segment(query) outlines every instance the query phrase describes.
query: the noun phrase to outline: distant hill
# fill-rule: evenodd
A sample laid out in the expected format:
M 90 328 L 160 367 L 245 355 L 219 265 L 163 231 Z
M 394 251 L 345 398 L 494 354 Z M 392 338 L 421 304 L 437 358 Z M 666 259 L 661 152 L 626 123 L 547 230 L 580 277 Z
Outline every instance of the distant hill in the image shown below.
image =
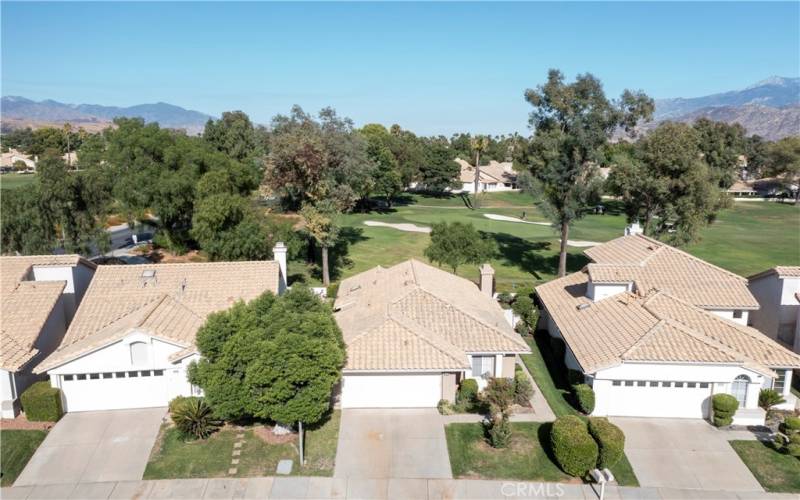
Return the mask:
M 4 96 L 0 102 L 0 109 L 4 128 L 14 128 L 29 126 L 34 128 L 49 125 L 69 123 L 94 129 L 109 125 L 114 117 L 142 117 L 147 123 L 156 122 L 161 126 L 167 128 L 186 129 L 188 133 L 193 134 L 201 132 L 210 115 L 162 102 L 125 107 L 106 106 L 94 104 L 67 104 L 52 100 L 36 101 L 16 96 Z
M 756 134 L 773 140 L 792 135 L 800 135 L 800 78 L 771 77 L 744 89 L 692 98 L 657 99 L 653 123 L 643 126 L 645 130 L 653 128 L 659 121 L 669 120 L 684 122 L 692 122 L 701 117 L 729 123 L 737 122 L 746 128 L 749 134 Z

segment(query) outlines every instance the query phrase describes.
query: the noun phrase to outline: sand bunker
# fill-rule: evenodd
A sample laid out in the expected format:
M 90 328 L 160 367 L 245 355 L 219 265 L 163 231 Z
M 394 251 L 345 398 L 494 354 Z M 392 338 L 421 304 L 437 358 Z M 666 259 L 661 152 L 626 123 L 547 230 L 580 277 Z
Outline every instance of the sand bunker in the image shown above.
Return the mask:
M 414 224 L 408 223 L 387 223 L 375 221 L 368 221 L 364 221 L 365 225 L 373 227 L 387 227 L 407 232 L 427 233 L 431 233 L 431 228 L 424 226 L 418 226 Z
M 549 227 L 553 224 L 545 222 L 525 221 L 521 219 L 514 217 L 495 214 L 484 214 L 484 216 L 490 219 L 499 221 L 519 223 L 539 225 Z M 567 239 L 567 245 L 575 247 L 591 247 L 601 244 L 598 242 L 579 240 L 571 240 Z

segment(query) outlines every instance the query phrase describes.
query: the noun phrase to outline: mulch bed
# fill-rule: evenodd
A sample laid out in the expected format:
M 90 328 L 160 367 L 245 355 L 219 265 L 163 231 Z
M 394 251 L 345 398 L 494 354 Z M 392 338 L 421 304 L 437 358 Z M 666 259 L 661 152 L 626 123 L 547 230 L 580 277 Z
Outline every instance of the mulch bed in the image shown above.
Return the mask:
M 292 442 L 297 439 L 297 433 L 291 433 L 283 435 L 275 435 L 272 431 L 273 427 L 266 425 L 260 425 L 258 426 L 254 426 L 252 430 L 255 435 L 268 444 L 282 444 Z
M 54 426 L 55 422 L 36 422 L 28 421 L 23 412 L 18 417 L 13 419 L 0 419 L 0 428 L 4 430 L 48 430 Z

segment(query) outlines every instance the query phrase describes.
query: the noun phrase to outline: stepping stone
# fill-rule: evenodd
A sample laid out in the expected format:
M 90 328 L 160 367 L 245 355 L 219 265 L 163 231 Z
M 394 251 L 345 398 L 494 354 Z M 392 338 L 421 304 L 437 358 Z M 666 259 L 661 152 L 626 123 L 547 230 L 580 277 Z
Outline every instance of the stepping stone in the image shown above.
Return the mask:
M 276 473 L 280 475 L 287 475 L 291 474 L 293 466 L 293 460 L 280 460 L 278 464 L 276 469 Z
M 237 449 L 242 447 L 242 442 L 238 442 L 234 443 L 234 448 Z
M 236 449 L 234 450 L 233 451 L 232 456 L 239 456 L 241 454 L 241 450 L 240 449 Z
M 245 434 L 241 433 L 236 435 L 237 439 L 243 439 L 244 437 L 244 435 Z
M 228 474 L 231 475 L 236 475 L 237 473 L 237 468 L 231 468 L 228 470 Z
M 238 465 L 239 463 L 239 459 L 232 459 L 231 461 L 231 465 Z

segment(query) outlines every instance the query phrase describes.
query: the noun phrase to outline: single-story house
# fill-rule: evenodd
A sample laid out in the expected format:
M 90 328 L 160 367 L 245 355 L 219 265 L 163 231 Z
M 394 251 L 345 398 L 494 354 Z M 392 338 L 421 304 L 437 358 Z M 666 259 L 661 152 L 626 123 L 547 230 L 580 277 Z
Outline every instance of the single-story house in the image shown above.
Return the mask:
M 749 289 L 758 301 L 760 305 L 760 309 L 751 313 L 750 321 L 752 326 L 769 337 L 781 343 L 796 353 L 800 353 L 800 266 L 778 266 L 749 277 Z
M 587 383 L 594 388 L 596 399 L 594 414 L 607 416 L 710 418 L 710 398 L 716 393 L 730 393 L 741 403 L 733 423 L 744 425 L 764 424 L 765 412 L 757 406 L 760 389 L 773 387 L 782 391 L 787 400 L 794 398 L 789 391 L 793 369 L 800 368 L 800 357 L 747 325 L 749 312 L 758 309 L 758 303 L 747 288 L 747 280 L 658 241 L 635 232 L 585 251 L 593 262 L 580 271 L 539 286 L 536 290 L 543 309 L 543 318 L 550 335 L 564 340 L 566 367 L 582 372 Z
M 481 288 L 468 280 L 412 259 L 388 268 L 377 267 L 344 280 L 340 284 L 334 306 L 336 320 L 342 330 L 347 349 L 347 361 L 343 373 L 340 401 L 342 408 L 378 408 L 435 407 L 442 398 L 453 402 L 458 384 L 466 378 L 476 379 L 480 388 L 485 387 L 489 377 L 513 377 L 517 354 L 530 352 L 529 347 L 511 327 L 497 301 L 493 299 L 493 270 L 487 264 L 481 267 Z
M 516 181 L 517 177 L 516 173 L 513 169 L 513 162 L 499 162 L 491 160 L 488 165 L 480 166 L 479 192 L 509 191 L 517 189 Z M 459 158 L 454 159 L 460 165 L 460 174 L 459 181 L 462 185 L 462 189 L 457 191 L 471 193 L 475 193 L 475 167 L 468 162 Z
M 0 328 L 2 336 L 0 340 L 0 408 L 2 418 L 14 418 L 19 411 L 19 397 L 29 385 L 45 377 L 32 373 L 33 369 L 55 349 L 63 339 L 67 326 L 82 298 L 96 268 L 94 264 L 76 255 L 44 255 L 40 256 L 0 256 Z
M 100 266 L 59 348 L 37 367 L 36 371 L 50 375 L 51 385 L 61 389 L 65 411 L 82 411 L 139 408 L 164 406 L 175 397 L 201 394 L 201 390 L 187 381 L 187 366 L 200 357 L 195 342 L 197 332 L 209 314 L 227 309 L 240 300 L 249 301 L 268 291 L 281 294 L 286 286 L 286 247 L 280 242 L 274 250 L 275 261 L 121 265 Z

